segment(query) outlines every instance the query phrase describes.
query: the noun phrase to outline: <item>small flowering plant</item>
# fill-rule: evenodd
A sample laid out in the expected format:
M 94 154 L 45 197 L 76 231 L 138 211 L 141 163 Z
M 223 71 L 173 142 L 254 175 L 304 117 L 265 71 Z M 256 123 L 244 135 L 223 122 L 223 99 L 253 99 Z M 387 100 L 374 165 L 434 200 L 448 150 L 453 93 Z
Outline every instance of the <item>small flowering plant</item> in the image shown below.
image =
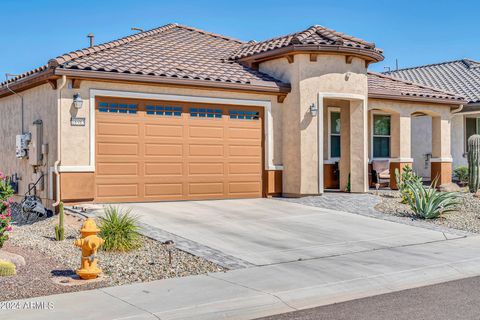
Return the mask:
M 4 243 L 8 240 L 8 232 L 12 231 L 12 228 L 10 224 L 11 220 L 11 205 L 13 202 L 13 190 L 11 186 L 8 178 L 0 171 L 0 248 L 2 248 Z

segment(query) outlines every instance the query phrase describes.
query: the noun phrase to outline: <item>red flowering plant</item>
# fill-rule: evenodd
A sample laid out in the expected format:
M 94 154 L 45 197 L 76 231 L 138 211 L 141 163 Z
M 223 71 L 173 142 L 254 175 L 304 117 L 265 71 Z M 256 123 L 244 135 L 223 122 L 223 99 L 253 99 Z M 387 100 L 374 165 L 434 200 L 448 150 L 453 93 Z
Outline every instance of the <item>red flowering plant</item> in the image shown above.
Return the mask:
M 12 228 L 10 224 L 11 220 L 11 205 L 13 202 L 13 190 L 11 186 L 8 178 L 0 171 L 0 248 L 2 248 L 4 243 L 8 240 L 9 236 L 8 237 L 8 232 L 12 231 Z

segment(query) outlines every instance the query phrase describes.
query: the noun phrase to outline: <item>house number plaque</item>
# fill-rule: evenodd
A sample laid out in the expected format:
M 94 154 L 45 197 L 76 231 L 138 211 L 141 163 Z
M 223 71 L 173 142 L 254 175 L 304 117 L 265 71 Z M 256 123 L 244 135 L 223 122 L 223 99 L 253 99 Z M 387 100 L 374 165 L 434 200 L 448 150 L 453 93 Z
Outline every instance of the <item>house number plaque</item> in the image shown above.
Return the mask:
M 72 117 L 71 120 L 71 126 L 85 126 L 85 118 L 83 117 Z

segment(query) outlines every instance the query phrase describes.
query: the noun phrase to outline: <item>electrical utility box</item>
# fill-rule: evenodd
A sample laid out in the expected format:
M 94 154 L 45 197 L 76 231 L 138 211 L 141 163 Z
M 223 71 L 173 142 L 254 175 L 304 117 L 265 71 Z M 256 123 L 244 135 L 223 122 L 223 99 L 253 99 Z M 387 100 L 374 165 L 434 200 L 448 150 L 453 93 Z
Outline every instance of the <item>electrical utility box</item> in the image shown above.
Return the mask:
M 28 156 L 28 144 L 31 138 L 31 134 L 27 133 L 25 134 L 16 135 L 16 157 L 20 159 L 22 159 Z
M 37 166 L 42 165 L 43 157 L 42 151 L 43 137 L 43 120 L 35 120 L 31 126 L 30 125 L 31 138 L 29 150 L 29 164 L 33 166 Z

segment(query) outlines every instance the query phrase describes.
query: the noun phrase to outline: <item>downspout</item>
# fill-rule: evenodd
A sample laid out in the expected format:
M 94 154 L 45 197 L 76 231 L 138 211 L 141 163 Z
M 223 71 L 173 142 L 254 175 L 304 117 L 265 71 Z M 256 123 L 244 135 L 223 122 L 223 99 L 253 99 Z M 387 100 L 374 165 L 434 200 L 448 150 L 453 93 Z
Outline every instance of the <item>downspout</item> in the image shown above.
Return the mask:
M 62 109 L 61 111 L 62 97 L 62 90 L 66 84 L 67 80 L 66 76 L 62 74 L 61 82 L 57 89 L 57 104 L 58 102 L 57 115 L 57 159 L 54 164 L 54 171 L 56 178 L 56 202 L 51 205 L 54 207 L 58 206 L 61 200 L 60 197 L 60 183 L 59 166 L 61 162 L 61 115 Z
M 451 111 L 451 113 L 453 116 L 463 110 L 464 105 L 460 105 L 459 107 Z

